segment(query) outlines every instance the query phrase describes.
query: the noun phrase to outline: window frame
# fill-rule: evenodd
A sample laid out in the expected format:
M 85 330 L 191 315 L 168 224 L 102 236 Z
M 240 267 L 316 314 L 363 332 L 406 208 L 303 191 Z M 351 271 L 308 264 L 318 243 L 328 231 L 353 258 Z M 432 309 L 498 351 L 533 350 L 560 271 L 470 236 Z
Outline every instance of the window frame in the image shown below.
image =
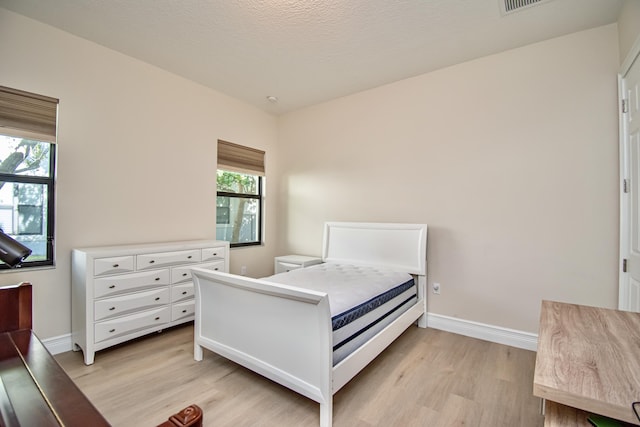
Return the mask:
M 263 197 L 263 176 L 258 174 L 242 172 L 243 173 L 221 168 L 216 169 L 227 172 L 253 176 L 257 178 L 257 194 L 242 193 L 221 191 L 216 190 L 216 197 L 226 197 L 240 199 L 249 199 L 258 200 L 257 236 L 258 237 L 257 241 L 247 242 L 236 242 L 236 243 L 229 241 L 231 248 L 254 246 L 259 246 L 263 244 L 263 206 L 264 202 Z M 216 219 L 216 226 L 218 225 Z M 216 210 L 217 208 L 217 202 L 216 204 Z
M 4 263 L 0 262 L 0 271 L 5 270 L 11 270 L 17 268 L 28 268 L 48 266 L 55 266 L 55 260 L 54 239 L 55 233 L 55 185 L 57 144 L 52 142 L 33 139 L 35 141 L 49 144 L 49 176 L 38 176 L 14 174 L 0 173 L 0 180 L 8 183 L 27 184 L 37 184 L 46 186 L 47 200 L 46 207 L 47 211 L 46 224 L 46 260 L 30 261 L 28 256 L 23 263 L 17 267 L 13 268 Z M 0 129 L 0 134 L 7 135 L 2 132 Z

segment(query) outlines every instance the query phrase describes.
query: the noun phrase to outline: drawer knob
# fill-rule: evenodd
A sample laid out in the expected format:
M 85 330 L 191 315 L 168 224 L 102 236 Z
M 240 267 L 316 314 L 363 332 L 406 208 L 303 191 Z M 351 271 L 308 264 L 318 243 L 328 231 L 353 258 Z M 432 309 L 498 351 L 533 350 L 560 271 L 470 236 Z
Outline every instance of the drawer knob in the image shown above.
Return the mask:
M 112 311 L 116 309 L 116 307 L 110 307 L 109 310 Z
M 156 297 L 155 300 L 155 301 L 159 301 L 160 299 L 160 297 Z
M 156 322 L 158 320 L 160 320 L 160 317 L 155 317 Z
M 217 256 L 217 252 L 216 254 L 214 251 L 213 256 Z
M 186 273 L 183 273 L 182 276 L 185 277 L 189 274 Z
M 184 309 L 183 308 L 182 313 L 186 313 L 187 311 L 188 310 Z
M 151 264 L 155 263 L 155 260 L 150 260 L 149 263 Z
M 110 284 L 109 289 L 113 289 L 117 286 L 114 285 L 111 285 Z
M 216 268 L 214 268 L 214 271 L 218 271 L 219 270 L 216 266 Z
M 113 267 L 114 268 L 118 268 L 119 266 L 119 264 L 113 264 L 112 268 Z
M 116 331 L 116 329 L 110 329 L 109 332 L 112 333 Z
M 187 291 L 183 291 L 182 294 L 182 295 L 186 295 L 187 293 Z
M 192 257 L 193 256 L 188 256 L 187 259 L 191 259 Z

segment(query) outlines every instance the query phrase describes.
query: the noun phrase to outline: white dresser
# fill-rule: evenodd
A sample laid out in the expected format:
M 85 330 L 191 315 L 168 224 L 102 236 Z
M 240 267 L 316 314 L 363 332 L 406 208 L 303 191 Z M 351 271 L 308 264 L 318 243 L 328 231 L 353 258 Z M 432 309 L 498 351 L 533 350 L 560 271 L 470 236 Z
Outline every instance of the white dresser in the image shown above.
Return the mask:
M 229 272 L 229 243 L 225 241 L 201 240 L 177 242 L 73 249 L 72 254 L 72 337 L 74 350 L 82 349 L 86 365 L 93 364 L 95 352 L 138 337 L 189 321 L 194 320 L 194 288 L 191 277 L 191 268 L 196 267 Z

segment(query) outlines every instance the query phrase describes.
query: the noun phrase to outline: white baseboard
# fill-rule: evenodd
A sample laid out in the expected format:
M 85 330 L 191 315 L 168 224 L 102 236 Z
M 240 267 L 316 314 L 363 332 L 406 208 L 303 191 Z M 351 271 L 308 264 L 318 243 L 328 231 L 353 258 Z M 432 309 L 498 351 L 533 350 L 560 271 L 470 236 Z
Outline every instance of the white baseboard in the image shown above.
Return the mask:
M 53 355 L 73 350 L 72 349 L 72 341 L 71 334 L 63 335 L 42 340 L 42 342 L 49 352 Z
M 428 327 L 497 343 L 519 348 L 536 351 L 537 347 L 537 334 L 530 333 L 466 320 L 432 313 L 427 313 L 427 325 Z M 46 348 L 54 355 L 72 350 L 72 343 L 71 334 L 67 334 L 42 340 Z
M 462 335 L 523 349 L 537 351 L 537 334 L 530 333 L 461 319 L 432 313 L 427 313 L 427 327 L 433 328 Z

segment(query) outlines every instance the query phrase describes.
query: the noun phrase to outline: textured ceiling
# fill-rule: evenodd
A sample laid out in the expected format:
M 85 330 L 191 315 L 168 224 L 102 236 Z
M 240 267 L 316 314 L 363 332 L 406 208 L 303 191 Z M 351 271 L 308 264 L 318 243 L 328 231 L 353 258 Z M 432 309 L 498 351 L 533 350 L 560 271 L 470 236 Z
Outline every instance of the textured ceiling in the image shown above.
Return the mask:
M 501 13 L 500 0 L 165 0 L 0 0 L 0 6 L 56 27 L 172 72 L 254 105 L 271 113 L 278 114 L 480 57 L 581 30 L 616 22 L 623 0 L 552 0 L 505 16 Z M 267 101 L 267 96 L 276 96 L 280 100 L 275 104 Z

